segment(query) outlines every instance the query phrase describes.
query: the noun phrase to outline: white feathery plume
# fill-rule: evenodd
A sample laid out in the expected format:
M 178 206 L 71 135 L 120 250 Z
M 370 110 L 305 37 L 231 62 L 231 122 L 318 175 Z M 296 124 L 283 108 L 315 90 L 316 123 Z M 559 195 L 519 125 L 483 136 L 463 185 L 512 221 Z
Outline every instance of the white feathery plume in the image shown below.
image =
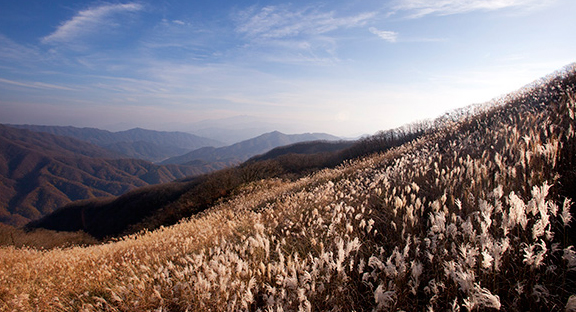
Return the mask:
M 572 205 L 571 199 L 567 198 L 564 201 L 562 209 L 562 212 L 560 216 L 564 225 L 564 226 L 568 226 L 573 218 L 570 211 L 571 203 Z
M 566 247 L 563 251 L 563 255 L 562 259 L 566 261 L 567 262 L 567 266 L 569 271 L 575 271 L 576 269 L 576 253 L 574 250 L 574 246 L 572 245 L 568 247 Z
M 565 308 L 565 311 L 568 312 L 576 312 L 576 295 L 571 295 L 567 301 Z
M 374 297 L 377 304 L 377 310 L 381 310 L 384 308 L 389 307 L 395 302 L 396 298 L 396 292 L 394 291 L 387 291 L 385 290 L 383 285 L 381 283 L 374 292 Z
M 478 307 L 483 308 L 492 308 L 500 310 L 501 304 L 499 296 L 493 294 L 487 289 L 482 287 L 478 284 L 474 284 L 474 291 L 472 296 L 473 300 Z

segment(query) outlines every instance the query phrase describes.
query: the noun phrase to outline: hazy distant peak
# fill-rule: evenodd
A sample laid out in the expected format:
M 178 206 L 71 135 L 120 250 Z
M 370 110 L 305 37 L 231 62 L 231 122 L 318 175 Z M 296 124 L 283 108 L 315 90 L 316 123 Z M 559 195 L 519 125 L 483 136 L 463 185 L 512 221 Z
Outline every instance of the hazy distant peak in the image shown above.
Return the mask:
M 182 154 L 206 146 L 221 146 L 224 144 L 216 140 L 207 138 L 184 132 L 171 132 L 151 130 L 138 127 L 123 131 L 114 132 L 93 128 L 81 128 L 70 126 L 48 126 L 26 125 L 15 125 L 16 128 L 31 130 L 37 132 L 43 132 L 77 139 L 91 143 L 125 155 L 131 158 L 145 159 L 151 161 L 157 161 Z
M 319 133 L 313 134 L 309 133 L 301 134 L 292 134 L 288 135 L 276 130 L 274 131 L 265 133 L 247 140 L 242 141 L 225 147 L 215 148 L 204 148 L 193 151 L 187 154 L 175 157 L 166 160 L 161 164 L 185 164 L 197 160 L 216 162 L 224 161 L 230 163 L 239 163 L 245 161 L 254 156 L 265 153 L 277 147 L 296 143 L 300 142 L 322 140 L 339 140 L 338 137 L 323 133 Z

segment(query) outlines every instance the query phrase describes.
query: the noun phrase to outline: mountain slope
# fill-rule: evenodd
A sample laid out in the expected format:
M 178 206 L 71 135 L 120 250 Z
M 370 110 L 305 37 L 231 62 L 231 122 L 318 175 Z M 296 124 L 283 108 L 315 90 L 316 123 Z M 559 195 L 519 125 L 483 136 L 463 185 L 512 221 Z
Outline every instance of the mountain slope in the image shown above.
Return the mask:
M 148 130 L 140 128 L 136 128 L 128 130 L 114 133 L 117 138 L 117 142 L 136 142 L 141 141 L 148 142 L 159 145 L 163 145 L 176 147 L 184 149 L 191 150 L 207 146 L 220 146 L 223 144 L 218 141 L 183 132 L 172 132 Z
M 117 132 L 113 132 L 92 128 L 80 128 L 69 126 L 65 127 L 57 126 L 23 125 L 11 125 L 12 127 L 74 138 L 94 144 L 124 155 L 129 158 L 134 158 L 152 161 L 159 161 L 174 156 L 181 155 L 192 150 L 207 146 L 222 146 L 220 142 L 210 139 L 183 132 L 170 132 L 149 130 L 138 128 Z
M 175 155 L 182 155 L 189 152 L 191 150 L 175 146 L 165 145 L 159 145 L 154 143 L 142 141 L 135 141 L 133 142 L 118 142 L 106 145 L 103 145 L 103 148 L 125 155 L 131 158 L 141 159 L 155 162 L 164 160 Z
M 265 180 L 245 185 L 232 197 L 202 214 L 171 227 L 144 233 L 99 246 L 49 251 L 0 249 L 0 299 L 8 310 L 144 310 L 201 311 L 296 310 L 415 311 L 429 310 L 508 311 L 570 311 L 575 304 L 576 274 L 576 257 L 570 198 L 576 194 L 574 167 L 576 159 L 576 65 L 567 73 L 562 73 L 544 84 L 510 96 L 505 104 L 440 126 L 408 144 L 293 181 Z
M 276 131 L 264 134 L 252 139 L 246 140 L 229 146 L 217 148 L 211 147 L 202 148 L 191 152 L 184 155 L 178 156 L 165 160 L 160 164 L 185 164 L 192 161 L 199 160 L 210 162 L 218 161 L 233 164 L 237 164 L 246 160 L 253 156 L 267 152 L 276 147 L 287 145 L 299 142 L 322 140 L 338 140 L 338 138 L 327 134 L 317 133 L 312 133 L 288 135 Z
M 294 154 L 303 155 L 319 154 L 324 153 L 331 153 L 341 151 L 351 147 L 357 142 L 354 141 L 306 141 L 277 147 L 265 153 L 250 158 L 247 162 L 255 162 L 278 158 L 282 156 Z
M 32 220 L 39 218 L 72 201 L 97 197 L 120 195 L 133 188 L 171 181 L 191 175 L 205 173 L 207 169 L 200 167 L 171 165 L 167 166 L 158 166 L 143 160 L 125 159 L 113 159 L 119 155 L 96 146 L 79 140 L 0 125 L 0 222 L 13 225 L 22 225 Z

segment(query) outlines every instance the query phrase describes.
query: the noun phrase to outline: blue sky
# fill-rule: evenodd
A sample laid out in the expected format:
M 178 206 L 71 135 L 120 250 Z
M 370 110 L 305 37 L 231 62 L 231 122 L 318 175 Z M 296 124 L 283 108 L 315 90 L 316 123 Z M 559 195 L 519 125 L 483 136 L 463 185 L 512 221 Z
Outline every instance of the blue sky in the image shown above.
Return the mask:
M 403 0 L 381 1 L 364 0 L 340 1 L 186 1 L 180 0 L 148 1 L 86 1 L 0 0 L 0 123 L 23 123 L 86 126 L 117 130 L 138 126 L 157 130 L 186 130 L 189 124 L 203 120 L 248 116 L 278 124 L 278 130 L 289 132 L 329 132 L 337 135 L 350 136 L 391 128 L 416 120 L 435 117 L 451 109 L 490 100 L 576 61 L 576 0 Z

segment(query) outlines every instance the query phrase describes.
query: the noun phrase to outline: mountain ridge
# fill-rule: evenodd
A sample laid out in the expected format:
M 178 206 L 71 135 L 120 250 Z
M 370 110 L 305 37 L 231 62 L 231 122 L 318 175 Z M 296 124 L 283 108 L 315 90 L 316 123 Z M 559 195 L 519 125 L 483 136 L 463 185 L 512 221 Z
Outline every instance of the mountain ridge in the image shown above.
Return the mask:
M 338 137 L 323 133 L 284 134 L 278 131 L 274 131 L 265 133 L 251 139 L 242 141 L 231 145 L 217 148 L 213 147 L 206 147 L 195 150 L 183 155 L 170 158 L 159 164 L 185 164 L 190 162 L 199 160 L 204 161 L 222 161 L 231 164 L 237 164 L 247 160 L 251 157 L 268 152 L 274 148 L 295 143 L 308 141 L 325 140 L 330 141 L 341 140 Z
M 136 158 L 156 162 L 194 150 L 206 146 L 223 146 L 221 142 L 211 139 L 184 132 L 172 131 L 159 131 L 140 128 L 133 128 L 128 130 L 113 132 L 96 128 L 87 127 L 83 128 L 68 126 L 21 125 L 10 125 L 11 127 L 52 134 L 62 136 L 76 138 L 124 155 L 128 158 Z
M 43 216 L 70 202 L 82 199 L 120 195 L 132 189 L 152 184 L 162 183 L 223 168 L 215 163 L 214 167 L 173 165 L 161 166 L 144 160 L 121 158 L 115 153 L 89 143 L 77 139 L 0 125 L 0 222 L 18 226 Z

